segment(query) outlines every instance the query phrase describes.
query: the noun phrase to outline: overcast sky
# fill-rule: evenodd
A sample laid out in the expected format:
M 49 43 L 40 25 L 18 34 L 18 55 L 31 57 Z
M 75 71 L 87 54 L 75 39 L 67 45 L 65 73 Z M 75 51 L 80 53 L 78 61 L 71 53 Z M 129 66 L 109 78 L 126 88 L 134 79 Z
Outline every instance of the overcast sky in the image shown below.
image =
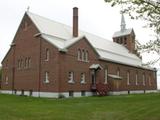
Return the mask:
M 0 38 L 1 41 L 0 46 L 0 60 L 1 62 L 9 48 L 11 43 L 20 23 L 23 16 L 28 6 L 30 7 L 29 11 L 40 15 L 59 22 L 72 26 L 72 8 L 76 5 L 79 9 L 79 28 L 87 32 L 92 33 L 112 41 L 112 36 L 114 32 L 120 30 L 120 22 L 121 18 L 120 11 L 121 7 L 112 8 L 102 0 L 0 0 Z M 143 28 L 144 24 L 145 26 L 145 21 L 141 20 L 131 20 L 126 14 L 125 16 L 127 27 L 128 28 L 134 28 L 134 30 L 136 34 L 136 38 L 140 43 L 144 43 L 150 40 L 153 33 L 150 29 Z M 144 57 L 143 61 L 145 62 L 158 56 L 150 54 L 148 58 L 148 55 L 144 55 Z M 160 67 L 157 64 L 156 67 Z

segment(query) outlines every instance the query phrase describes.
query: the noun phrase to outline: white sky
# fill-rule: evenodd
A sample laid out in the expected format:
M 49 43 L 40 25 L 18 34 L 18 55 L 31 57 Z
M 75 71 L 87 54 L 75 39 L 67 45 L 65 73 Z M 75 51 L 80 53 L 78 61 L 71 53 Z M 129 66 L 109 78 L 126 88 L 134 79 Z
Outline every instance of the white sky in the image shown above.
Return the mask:
M 112 41 L 112 36 L 114 32 L 120 30 L 120 19 L 121 21 L 120 9 L 121 7 L 112 8 L 102 0 L 0 0 L 0 16 L 1 14 L 0 21 L 0 61 L 2 61 L 10 46 L 9 46 L 12 41 L 15 34 L 17 30 L 21 20 L 28 6 L 30 6 L 30 10 L 29 11 L 40 15 L 59 22 L 72 26 L 72 8 L 75 6 L 79 7 L 79 28 L 87 32 L 92 33 Z M 150 40 L 153 33 L 150 29 L 143 28 L 144 24 L 145 26 L 145 21 L 139 20 L 131 20 L 126 14 L 125 16 L 127 27 L 128 28 L 134 28 L 134 30 L 136 34 L 136 38 L 140 43 L 144 43 Z M 150 54 L 151 55 L 144 55 L 144 57 L 143 61 L 145 62 L 158 56 L 154 55 Z M 157 64 L 156 67 L 160 67 Z

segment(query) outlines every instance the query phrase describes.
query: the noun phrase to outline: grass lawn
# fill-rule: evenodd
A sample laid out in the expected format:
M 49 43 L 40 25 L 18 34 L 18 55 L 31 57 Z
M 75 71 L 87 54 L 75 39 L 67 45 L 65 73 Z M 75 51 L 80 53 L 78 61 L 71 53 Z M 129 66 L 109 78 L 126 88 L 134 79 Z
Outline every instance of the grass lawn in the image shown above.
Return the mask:
M 55 99 L 37 98 L 20 96 L 8 95 L 0 94 L 0 120 L 160 120 L 160 94 L 151 94 L 120 96 L 95 97 L 72 98 L 66 99 Z

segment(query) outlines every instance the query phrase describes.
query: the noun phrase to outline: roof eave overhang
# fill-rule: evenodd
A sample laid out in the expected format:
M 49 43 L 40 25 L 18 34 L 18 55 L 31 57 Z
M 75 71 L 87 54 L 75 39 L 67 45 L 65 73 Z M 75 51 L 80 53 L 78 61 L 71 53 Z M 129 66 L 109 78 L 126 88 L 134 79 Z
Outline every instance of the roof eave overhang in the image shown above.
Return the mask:
M 154 71 L 158 71 L 154 68 L 148 68 L 138 65 L 134 65 L 128 64 L 121 62 L 113 60 L 108 59 L 101 57 L 99 57 L 99 60 L 107 61 L 120 64 L 128 66 L 130 66 L 138 68 L 150 70 Z

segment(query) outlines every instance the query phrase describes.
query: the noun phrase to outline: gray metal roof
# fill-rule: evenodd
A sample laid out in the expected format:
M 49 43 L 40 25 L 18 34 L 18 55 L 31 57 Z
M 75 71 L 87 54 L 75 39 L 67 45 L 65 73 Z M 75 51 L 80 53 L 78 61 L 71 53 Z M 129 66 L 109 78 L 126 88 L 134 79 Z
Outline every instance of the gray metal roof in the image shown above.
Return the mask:
M 99 55 L 101 60 L 102 59 L 107 60 L 119 63 L 135 66 L 142 66 L 142 60 L 134 54 L 130 53 L 127 48 L 122 45 L 116 43 L 105 39 L 89 33 L 83 31 L 79 31 L 79 37 L 76 37 L 76 38 L 72 36 L 72 27 L 62 24 L 58 22 L 53 21 L 35 14 L 28 12 L 27 13 L 27 14 L 31 19 L 34 23 L 38 29 L 42 37 L 49 42 L 55 46 L 59 49 L 67 49 L 68 47 L 69 46 L 80 40 L 85 36 L 89 42 L 94 48 Z M 129 34 L 131 33 L 132 29 L 129 29 L 125 31 L 124 30 L 123 34 Z M 122 35 L 122 33 L 117 32 L 116 35 Z
M 114 33 L 113 38 L 118 37 L 119 37 L 131 34 L 133 30 L 131 27 L 130 29 L 126 29 L 118 31 Z

